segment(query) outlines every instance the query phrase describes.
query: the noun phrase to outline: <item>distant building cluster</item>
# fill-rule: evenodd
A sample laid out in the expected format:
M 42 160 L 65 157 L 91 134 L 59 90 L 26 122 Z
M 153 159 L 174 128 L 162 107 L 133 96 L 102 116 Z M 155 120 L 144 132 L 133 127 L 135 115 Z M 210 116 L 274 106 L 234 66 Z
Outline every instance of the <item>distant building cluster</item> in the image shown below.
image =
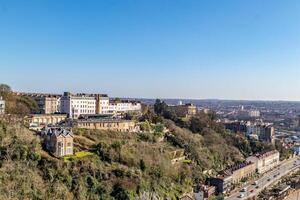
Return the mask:
M 243 133 L 248 136 L 252 138 L 260 140 L 266 142 L 274 144 L 275 140 L 275 130 L 273 125 L 268 123 L 257 122 L 253 122 L 247 121 L 248 122 L 240 121 L 232 121 L 234 122 L 229 122 L 225 123 L 225 128 L 237 133 L 238 132 Z
M 1 96 L 0 97 L 0 115 L 3 114 L 5 114 L 5 102 Z
M 51 94 L 24 93 L 17 93 L 17 95 L 25 96 L 29 96 L 33 98 L 37 103 L 39 107 L 39 114 L 51 114 L 60 113 L 67 114 L 69 118 L 76 119 L 82 115 L 101 114 L 120 114 L 128 112 L 140 112 L 142 108 L 142 104 L 140 102 L 131 100 L 111 99 L 105 94 L 88 94 L 82 93 L 76 94 L 72 94 L 66 91 L 63 95 Z
M 261 117 L 261 112 L 259 110 L 251 108 L 245 109 L 244 106 L 238 106 L 240 107 L 236 108 L 225 115 L 227 115 L 227 117 L 228 117 L 244 119 L 254 118 L 258 118 Z

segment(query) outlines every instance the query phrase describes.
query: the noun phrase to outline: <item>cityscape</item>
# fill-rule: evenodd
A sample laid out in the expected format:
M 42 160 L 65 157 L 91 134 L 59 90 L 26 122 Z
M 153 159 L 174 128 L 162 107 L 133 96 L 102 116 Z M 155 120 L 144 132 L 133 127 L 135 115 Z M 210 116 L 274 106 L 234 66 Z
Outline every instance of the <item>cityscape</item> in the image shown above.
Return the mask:
M 243 0 L 91 0 L 87 1 L 49 0 L 0 0 L 0 200 L 300 200 L 300 66 L 300 1 L 292 0 Z
M 300 103 L 294 102 L 256 102 L 201 100 L 197 101 L 193 100 L 127 99 L 110 97 L 106 94 L 94 94 L 65 92 L 62 94 L 13 92 L 8 85 L 2 83 L 0 106 L 1 120 L 8 121 L 17 118 L 35 135 L 39 138 L 44 149 L 44 153 L 54 158 L 62 158 L 66 162 L 77 157 L 83 153 L 83 157 L 94 155 L 93 147 L 80 151 L 82 145 L 78 138 L 90 140 L 88 136 L 77 135 L 79 130 L 102 131 L 137 134 L 141 137 L 150 137 L 146 134 L 153 134 L 155 143 L 175 143 L 174 127 L 164 120 L 171 120 L 176 126 L 186 128 L 180 123 L 191 123 L 189 129 L 193 132 L 203 131 L 206 125 L 196 120 L 203 120 L 204 116 L 209 116 L 216 127 L 221 127 L 232 137 L 239 137 L 233 143 L 236 148 L 240 148 L 244 158 L 223 166 L 219 170 L 213 169 L 207 169 L 202 172 L 206 177 L 203 181 L 192 185 L 188 192 L 177 197 L 181 199 L 248 199 L 255 198 L 268 199 L 278 197 L 283 198 L 298 190 L 300 183 L 300 136 Z M 181 148 L 177 144 L 168 157 L 170 165 L 192 167 L 196 164 L 187 149 Z M 13 113 L 15 108 L 11 103 L 13 98 L 26 100 L 25 105 L 34 105 L 23 113 Z M 154 119 L 149 118 L 150 113 L 165 119 Z M 278 109 L 279 105 L 290 109 Z

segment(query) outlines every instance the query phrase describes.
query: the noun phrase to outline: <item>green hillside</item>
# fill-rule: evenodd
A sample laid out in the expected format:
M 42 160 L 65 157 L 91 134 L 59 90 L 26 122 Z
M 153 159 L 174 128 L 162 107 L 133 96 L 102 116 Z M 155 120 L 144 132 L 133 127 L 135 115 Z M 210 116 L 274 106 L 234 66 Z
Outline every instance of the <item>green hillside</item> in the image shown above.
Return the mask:
M 85 130 L 74 129 L 76 156 L 59 159 L 52 157 L 42 150 L 41 142 L 35 134 L 19 124 L 12 124 L 2 119 L 0 125 L 1 154 L 0 183 L 0 199 L 125 199 L 131 199 L 139 197 L 148 198 L 152 195 L 162 198 L 175 199 L 186 192 L 190 192 L 193 184 L 204 181 L 206 176 L 214 174 L 237 161 L 243 160 L 245 156 L 251 152 L 253 146 L 259 147 L 250 143 L 241 135 L 236 135 L 226 131 L 223 127 L 214 123 L 207 115 L 197 116 L 197 120 L 208 120 L 200 133 L 193 132 L 188 129 L 177 126 L 173 121 L 160 118 L 169 130 L 164 136 L 164 140 L 160 141 L 163 133 L 158 134 L 155 130 L 144 133 L 122 133 Z M 171 160 L 178 156 L 186 156 L 183 160 L 172 164 Z M 151 118 L 148 113 L 146 118 L 152 122 L 158 118 L 153 112 Z

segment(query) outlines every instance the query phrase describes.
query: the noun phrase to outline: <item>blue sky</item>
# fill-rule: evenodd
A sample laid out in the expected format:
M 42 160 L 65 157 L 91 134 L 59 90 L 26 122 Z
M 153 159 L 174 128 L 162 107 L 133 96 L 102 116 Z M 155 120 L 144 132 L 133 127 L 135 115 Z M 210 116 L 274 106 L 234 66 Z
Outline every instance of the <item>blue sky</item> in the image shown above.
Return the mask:
M 92 92 L 107 93 L 111 96 L 130 97 L 200 98 L 283 100 L 300 100 L 300 1 L 296 0 L 154 0 L 19 0 L 0 0 L 0 82 L 10 84 L 15 90 L 22 91 L 53 92 L 60 93 L 64 91 L 79 92 Z

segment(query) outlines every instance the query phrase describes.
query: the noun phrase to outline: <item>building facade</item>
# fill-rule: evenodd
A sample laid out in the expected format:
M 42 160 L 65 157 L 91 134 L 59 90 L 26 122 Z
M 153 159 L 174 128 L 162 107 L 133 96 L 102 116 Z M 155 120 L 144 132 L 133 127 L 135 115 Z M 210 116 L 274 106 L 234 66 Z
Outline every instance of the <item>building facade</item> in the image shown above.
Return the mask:
M 235 184 L 239 183 L 242 179 L 244 179 L 248 178 L 252 176 L 256 173 L 256 167 L 255 163 L 249 162 L 245 162 L 238 164 L 232 167 L 232 183 Z
M 209 178 L 208 183 L 210 185 L 214 186 L 216 189 L 216 193 L 219 194 L 225 194 L 229 192 L 230 192 L 232 184 L 232 177 L 231 175 L 228 175 L 224 176 L 219 176 L 215 178 Z
M 34 98 L 38 105 L 40 111 L 38 112 L 41 114 L 50 114 L 59 113 L 60 111 L 60 97 L 58 96 L 52 96 L 48 95 L 50 96 L 42 96 L 34 97 Z
M 248 162 L 252 162 L 255 163 L 256 168 L 257 172 L 261 174 L 266 172 L 274 168 L 279 165 L 280 161 L 280 159 L 279 161 L 280 156 L 279 152 L 276 150 L 272 151 L 270 151 L 263 154 L 257 154 L 248 158 L 247 159 Z
M 96 97 L 96 112 L 94 113 L 99 114 L 109 114 L 109 97 L 106 95 L 97 94 Z
M 42 136 L 44 140 L 44 144 L 46 148 L 49 152 L 50 153 L 57 157 L 60 157 L 69 155 L 73 155 L 73 132 L 62 128 L 52 127 L 50 128 L 46 127 L 42 132 Z
M 5 114 L 5 102 L 1 96 L 0 97 L 0 115 L 3 114 Z
M 80 115 L 95 114 L 96 114 L 96 100 L 95 95 L 87 94 L 76 94 L 74 95 L 70 93 L 66 92 L 65 92 L 61 99 L 60 107 L 61 113 L 66 113 L 71 118 L 77 119 Z
M 244 162 L 235 164 L 236 165 L 231 166 L 222 172 L 219 176 L 215 178 L 211 178 L 208 180 L 208 184 L 216 187 L 219 194 L 230 192 L 234 185 L 240 183 L 243 179 L 247 179 L 253 176 L 256 172 L 256 164 L 252 162 L 248 161 Z
M 253 138 L 257 138 L 261 141 L 262 141 L 274 144 L 275 142 L 275 130 L 273 125 L 271 124 L 261 123 L 257 123 L 238 121 L 235 121 L 231 122 L 225 123 L 225 128 L 230 130 L 236 133 L 239 132 L 244 133 L 244 134 Z M 252 137 L 255 136 L 257 137 Z
M 122 113 L 131 112 L 141 111 L 142 107 L 141 103 L 136 101 L 122 100 L 110 100 L 108 96 L 104 94 L 73 94 L 65 92 L 63 96 L 61 97 L 60 102 L 60 108 L 61 113 L 65 113 L 69 115 L 70 118 L 78 119 L 82 115 L 105 114 L 118 114 Z
M 109 113 L 112 114 L 117 114 L 129 112 L 140 112 L 142 108 L 142 107 L 141 103 L 137 101 L 123 100 L 110 100 L 109 105 Z
M 48 125 L 46 124 L 52 124 L 54 125 L 61 122 L 66 120 L 67 119 L 67 115 L 65 114 L 34 114 L 27 117 L 26 120 L 29 124 L 34 123 L 39 125 L 42 124 Z
M 274 144 L 275 144 L 275 130 L 273 126 L 269 125 L 265 125 L 260 127 L 260 134 L 258 136 L 259 140 Z
M 131 120 L 113 119 L 85 119 L 81 120 L 78 120 L 76 124 L 77 127 L 80 128 L 88 129 L 101 130 L 108 130 L 120 132 L 129 132 L 134 131 L 136 127 L 136 123 L 135 122 Z

